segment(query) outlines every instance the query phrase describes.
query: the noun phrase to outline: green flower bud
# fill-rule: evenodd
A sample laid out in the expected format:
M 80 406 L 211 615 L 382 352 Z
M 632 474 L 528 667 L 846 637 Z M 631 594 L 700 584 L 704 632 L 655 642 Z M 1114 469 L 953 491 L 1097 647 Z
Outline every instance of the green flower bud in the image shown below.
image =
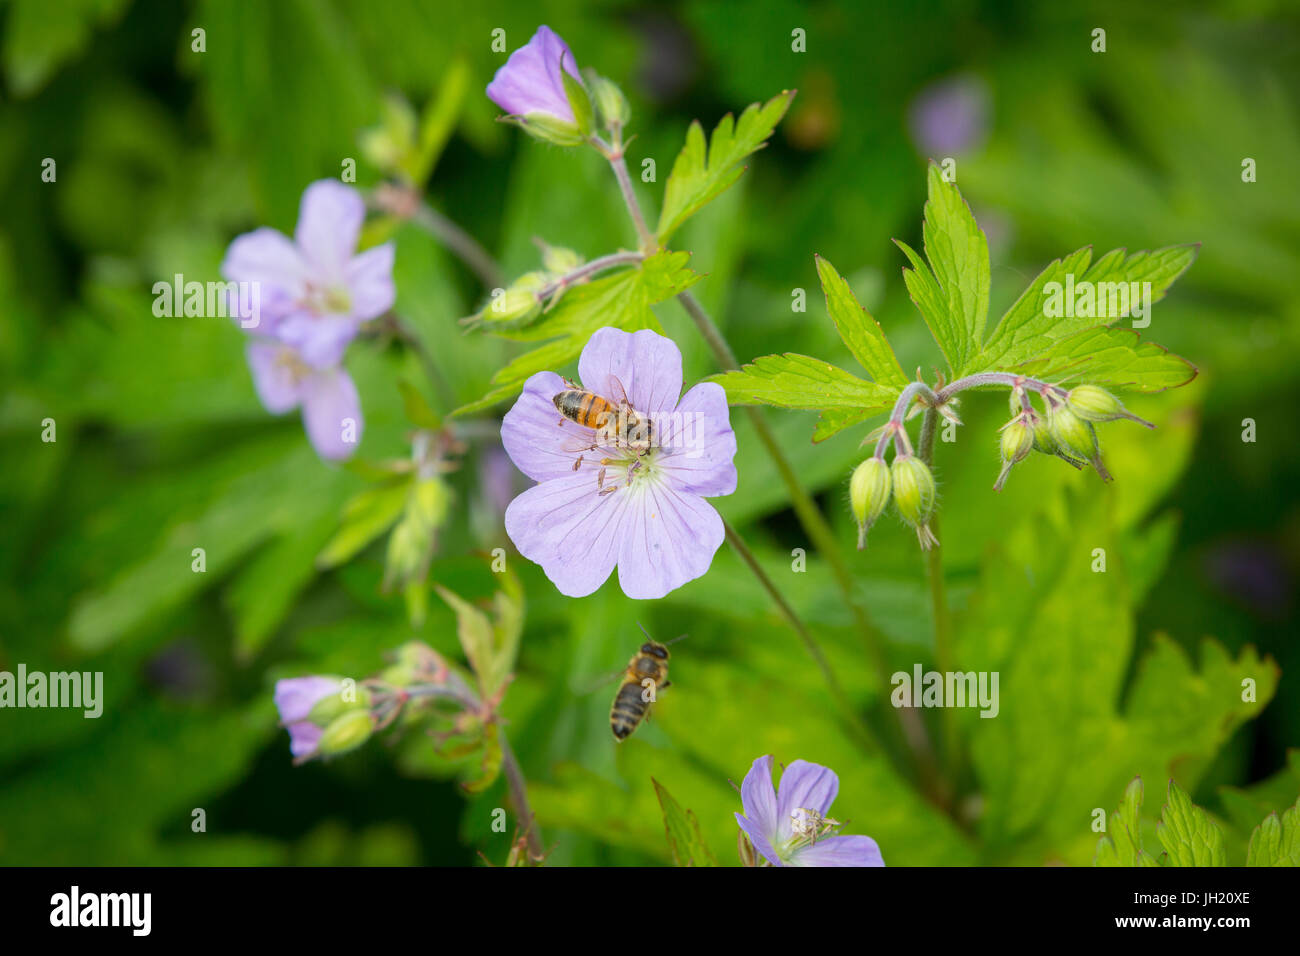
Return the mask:
M 518 117 L 514 117 L 510 119 L 535 138 L 558 146 L 576 146 L 585 142 L 585 137 L 578 124 L 566 121 L 548 113 L 542 112 L 531 112 Z
M 326 727 L 340 716 L 350 711 L 360 709 L 365 710 L 370 706 L 371 694 L 367 689 L 352 682 L 346 682 L 341 678 L 334 678 L 340 682 L 339 690 L 324 696 L 315 703 L 308 715 L 308 719 L 320 727 Z
M 373 720 L 367 710 L 359 709 L 350 711 L 338 717 L 325 728 L 319 740 L 317 752 L 323 756 L 333 756 L 348 752 L 360 746 L 370 737 L 374 730 Z
M 1001 490 L 1013 466 L 1027 456 L 1034 447 L 1034 430 L 1026 423 L 1023 415 L 1002 428 L 1000 443 L 1003 466 L 994 486 L 995 491 Z
M 1035 415 L 1033 422 L 1033 446 L 1036 451 L 1048 455 L 1056 455 L 1058 451 L 1057 445 L 1047 421 L 1041 416 Z
M 866 533 L 884 510 L 890 498 L 892 480 L 889 466 L 881 459 L 871 456 L 858 465 L 852 475 L 850 485 L 850 505 L 859 527 L 858 546 L 860 550 L 865 546 Z
M 898 455 L 892 463 L 893 498 L 902 519 L 916 529 L 922 548 L 927 549 L 936 541 L 927 524 L 933 513 L 937 495 L 936 483 L 928 466 L 914 455 Z
M 1080 418 L 1089 422 L 1105 422 L 1123 418 L 1132 420 L 1151 428 L 1152 424 L 1130 413 L 1116 397 L 1098 386 L 1085 384 L 1071 389 L 1067 394 L 1067 405 Z
M 1049 412 L 1049 423 L 1051 434 L 1058 446 L 1058 454 L 1086 461 L 1092 461 L 1098 453 L 1095 433 L 1090 423 L 1080 418 L 1065 405 L 1054 405 Z
M 630 108 L 626 98 L 620 88 L 610 80 L 600 76 L 589 70 L 586 74 L 587 83 L 600 123 L 607 129 L 626 127 L 630 119 Z
M 562 275 L 578 268 L 584 261 L 583 257 L 573 250 L 542 243 L 542 261 L 546 272 L 552 275 Z
M 461 320 L 461 324 L 476 328 L 482 326 L 492 326 L 500 329 L 524 327 L 536 320 L 542 314 L 542 302 L 536 291 L 530 287 L 531 281 L 526 278 L 506 289 L 494 290 L 488 304 L 478 313 Z

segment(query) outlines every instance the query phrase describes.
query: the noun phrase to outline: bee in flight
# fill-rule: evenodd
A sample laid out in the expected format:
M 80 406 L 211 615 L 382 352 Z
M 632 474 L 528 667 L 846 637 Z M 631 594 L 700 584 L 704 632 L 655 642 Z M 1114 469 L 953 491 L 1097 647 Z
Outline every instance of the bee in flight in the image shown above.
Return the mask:
M 609 446 L 630 451 L 638 458 L 649 453 L 654 446 L 654 431 L 650 417 L 637 412 L 628 400 L 621 382 L 617 377 L 611 377 L 616 393 L 616 400 L 612 401 L 569 380 L 565 380 L 566 388 L 553 397 L 554 406 L 567 420 L 596 432 L 594 443 L 571 449 L 582 453 Z M 619 459 L 602 457 L 599 461 L 598 485 L 601 494 L 607 494 L 617 489 L 604 487 L 607 466 L 619 463 Z M 572 470 L 577 471 L 583 463 L 585 455 L 579 454 Z M 628 479 L 639 465 L 639 461 L 633 461 L 628 467 Z
M 630 660 L 624 674 L 622 682 L 612 704 L 610 716 L 612 734 L 617 742 L 621 742 L 633 733 L 647 715 L 650 704 L 655 701 L 657 692 L 670 686 L 668 675 L 669 645 L 683 639 L 686 634 L 665 643 L 655 642 L 638 622 L 647 640 Z

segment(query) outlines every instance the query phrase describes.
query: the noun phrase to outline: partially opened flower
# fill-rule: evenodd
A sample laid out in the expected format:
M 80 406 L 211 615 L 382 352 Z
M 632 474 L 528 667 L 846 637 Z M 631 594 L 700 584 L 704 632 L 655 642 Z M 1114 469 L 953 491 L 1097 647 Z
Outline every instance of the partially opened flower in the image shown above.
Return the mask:
M 297 350 L 282 343 L 257 340 L 246 347 L 247 358 L 258 395 L 265 408 L 273 414 L 283 414 L 301 406 L 304 428 L 315 450 L 323 459 L 342 460 L 349 458 L 358 448 L 364 425 L 358 393 L 348 372 L 341 367 L 314 368 L 305 362 Z
M 530 376 L 518 401 L 502 421 L 503 446 L 517 467 L 538 484 L 513 500 L 505 514 L 506 531 L 522 555 L 539 564 L 563 595 L 578 597 L 595 592 L 617 566 L 620 586 L 630 598 L 656 599 L 706 572 L 725 535 L 722 519 L 705 498 L 734 493 L 736 443 L 724 390 L 714 383 L 697 384 L 682 397 L 682 355 L 673 341 L 647 329 L 632 333 L 605 327 L 592 335 L 579 360 L 581 387 L 622 408 L 603 431 L 577 423 L 557 410 L 556 398 L 571 387 L 553 371 Z M 649 443 L 631 439 L 614 424 L 635 417 L 649 420 Z
M 513 119 L 529 131 L 563 145 L 572 145 L 583 141 L 561 73 L 566 71 L 578 84 L 582 83 L 573 54 L 563 40 L 547 26 L 542 25 L 527 44 L 513 52 L 505 65 L 499 69 L 486 89 L 487 95 Z
M 885 865 L 879 847 L 872 838 L 859 835 L 843 836 L 834 834 L 840 823 L 829 818 L 828 812 L 838 793 L 838 776 L 828 768 L 802 760 L 793 761 L 783 772 L 778 789 L 774 787 L 772 777 L 773 756 L 767 755 L 755 760 L 742 785 L 741 791 L 744 814 L 735 813 L 736 819 L 755 850 L 773 866 L 804 866 L 861 867 Z
M 310 719 L 312 709 L 323 699 L 340 692 L 343 684 L 338 679 L 320 676 L 303 677 L 279 680 L 276 685 L 274 700 L 284 726 L 288 729 L 290 736 L 291 752 L 294 757 L 302 760 L 314 755 L 324 729 Z
M 395 291 L 392 275 L 394 248 L 392 242 L 355 254 L 366 209 L 358 190 L 329 178 L 311 184 L 303 193 L 294 240 L 266 226 L 236 238 L 228 249 L 221 271 L 229 281 L 258 283 L 260 306 L 258 323 L 248 331 L 294 346 L 303 361 L 316 368 L 335 366 L 364 321 L 378 317 L 394 305 Z

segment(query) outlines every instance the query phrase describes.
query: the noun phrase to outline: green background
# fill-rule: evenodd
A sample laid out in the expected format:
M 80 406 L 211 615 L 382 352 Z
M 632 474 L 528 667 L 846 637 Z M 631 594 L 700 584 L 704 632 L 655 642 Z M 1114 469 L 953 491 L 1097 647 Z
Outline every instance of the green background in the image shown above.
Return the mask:
M 429 201 L 476 236 L 513 276 L 537 266 L 533 235 L 593 257 L 635 242 L 600 157 L 537 144 L 504 124 L 481 90 L 505 57 L 489 45 L 498 27 L 514 50 L 544 21 L 565 37 L 579 61 L 622 84 L 633 105 L 632 170 L 655 158 L 659 183 L 637 186 L 653 217 L 686 127 L 797 87 L 792 111 L 743 179 L 673 240 L 707 276 L 695 289 L 742 358 L 789 350 L 852 364 L 824 312 L 812 254 L 830 258 L 882 324 L 908 370 L 939 357 L 906 293 L 894 236 L 918 247 L 927 153 L 909 129 L 909 110 L 930 84 L 964 75 L 988 98 L 983 135 L 956 154 L 957 182 L 990 237 L 995 318 L 1049 260 L 1073 250 L 1203 243 L 1198 261 L 1156 308 L 1147 335 L 1201 368 L 1193 385 L 1131 403 L 1158 431 L 1114 423 L 1101 430 L 1114 485 L 1047 460 L 1019 467 L 1002 495 L 992 493 L 1002 398 L 968 396 L 957 442 L 938 446 L 944 561 L 962 660 L 995 662 L 1002 675 L 1002 716 L 957 715 L 973 755 L 957 820 L 918 800 L 881 758 L 864 758 L 844 739 L 812 665 L 740 562 L 724 547 L 707 576 L 654 603 L 629 602 L 613 583 L 581 601 L 562 598 L 536 567 L 511 554 L 528 600 L 519 671 L 504 707 L 554 864 L 668 863 L 651 775 L 694 812 L 719 861 L 735 862 L 734 790 L 756 756 L 822 761 L 841 775 L 834 816 L 878 840 L 888 864 L 1090 863 L 1093 808 L 1115 809 L 1127 780 L 1142 773 L 1153 814 L 1172 775 L 1218 818 L 1238 863 L 1251 826 L 1300 791 L 1286 748 L 1300 743 L 1300 685 L 1284 676 L 1267 708 L 1239 704 L 1240 678 L 1254 677 L 1266 702 L 1277 672 L 1296 674 L 1295 571 L 1300 552 L 1295 415 L 1300 344 L 1300 192 L 1295 187 L 1300 19 L 1293 3 L 1065 4 L 971 2 L 898 4 L 695 3 L 167 2 L 11 0 L 0 8 L 0 374 L 0 669 L 104 671 L 105 713 L 0 710 L 0 862 L 77 864 L 470 863 L 504 860 L 510 837 L 489 828 L 504 785 L 468 799 L 418 732 L 325 763 L 293 768 L 270 699 L 278 676 L 377 671 L 384 651 L 416 636 L 457 660 L 453 615 L 434 596 L 426 622 L 413 633 L 400 596 L 382 594 L 384 543 L 323 574 L 313 562 L 365 477 L 318 461 L 295 415 L 273 420 L 255 398 L 237 330 L 221 319 L 155 318 L 150 287 L 174 275 L 213 280 L 230 239 L 263 223 L 291 232 L 302 188 L 356 158 L 360 186 L 380 179 L 357 145 L 393 90 L 422 110 L 457 62 L 471 77 L 455 129 L 426 189 Z M 738 427 L 740 490 L 718 502 L 823 641 L 858 706 L 879 696 L 824 565 L 811 553 L 804 574 L 791 573 L 791 549 L 809 547 L 751 430 Z M 397 233 L 397 308 L 434 355 L 445 387 L 440 410 L 478 398 L 513 346 L 463 334 L 455 321 L 483 303 L 475 276 L 411 226 Z M 931 661 L 931 617 L 922 561 L 910 532 L 886 518 L 851 563 L 865 602 L 899 669 Z M 471 598 L 492 593 L 484 553 L 508 542 L 480 479 L 493 442 L 475 436 L 453 484 L 457 497 L 429 577 Z M 654 720 L 618 749 L 607 731 L 608 691 L 586 692 L 592 676 L 620 667 L 639 640 L 636 621 L 661 638 L 688 631 Z M 368 420 L 360 459 L 403 455 L 407 429 L 396 379 L 423 383 L 413 358 L 371 339 L 348 353 Z M 846 487 L 863 428 L 811 445 L 812 415 L 769 411 L 784 448 L 850 548 Z M 687 383 L 716 371 L 683 311 L 672 301 L 655 310 L 685 354 Z M 206 549 L 207 573 L 190 572 L 191 548 Z M 1095 547 L 1107 548 L 1107 573 L 1090 571 Z M 1244 157 L 1256 160 L 1258 182 L 1241 181 Z M 57 421 L 57 442 L 40 441 L 44 418 Z M 1107 52 L 1091 52 L 1096 27 L 1107 30 Z M 44 158 L 57 161 L 57 181 L 41 181 Z M 193 809 L 206 811 L 206 833 L 191 831 Z M 806 30 L 806 52 L 791 51 L 793 29 Z

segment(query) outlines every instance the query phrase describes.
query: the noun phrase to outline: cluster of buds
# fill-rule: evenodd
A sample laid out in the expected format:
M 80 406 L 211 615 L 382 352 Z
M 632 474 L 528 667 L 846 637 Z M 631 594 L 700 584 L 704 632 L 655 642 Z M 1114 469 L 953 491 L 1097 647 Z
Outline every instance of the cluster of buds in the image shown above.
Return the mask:
M 461 319 L 461 324 L 474 329 L 488 327 L 496 333 L 527 327 L 556 305 L 563 294 L 569 287 L 587 280 L 583 257 L 571 249 L 550 245 L 539 238 L 533 240 L 541 251 L 542 268 L 522 274 L 506 288 L 493 290 L 487 302 L 479 312 Z
M 892 499 L 901 519 L 915 529 L 922 549 L 927 550 L 938 543 L 929 526 L 937 500 L 937 489 L 934 477 L 928 465 L 913 453 L 906 441 L 906 433 L 899 430 L 904 439 L 902 448 L 898 449 L 891 465 L 885 463 L 883 440 L 875 454 L 858 465 L 850 479 L 850 506 L 859 527 L 858 548 L 865 547 L 867 533 Z
M 1077 468 L 1091 465 L 1105 481 L 1112 479 L 1102 459 L 1094 424 L 1124 418 L 1154 429 L 1152 424 L 1130 413 L 1115 396 L 1095 385 L 1083 384 L 1068 390 L 1057 386 L 1043 386 L 1040 392 L 1045 403 L 1045 415 L 1033 406 L 1024 385 L 1015 384 L 1010 399 L 1013 418 L 1002 428 L 1000 445 L 1002 468 L 994 487 L 1001 490 L 1011 469 L 1033 451 L 1058 457 Z

